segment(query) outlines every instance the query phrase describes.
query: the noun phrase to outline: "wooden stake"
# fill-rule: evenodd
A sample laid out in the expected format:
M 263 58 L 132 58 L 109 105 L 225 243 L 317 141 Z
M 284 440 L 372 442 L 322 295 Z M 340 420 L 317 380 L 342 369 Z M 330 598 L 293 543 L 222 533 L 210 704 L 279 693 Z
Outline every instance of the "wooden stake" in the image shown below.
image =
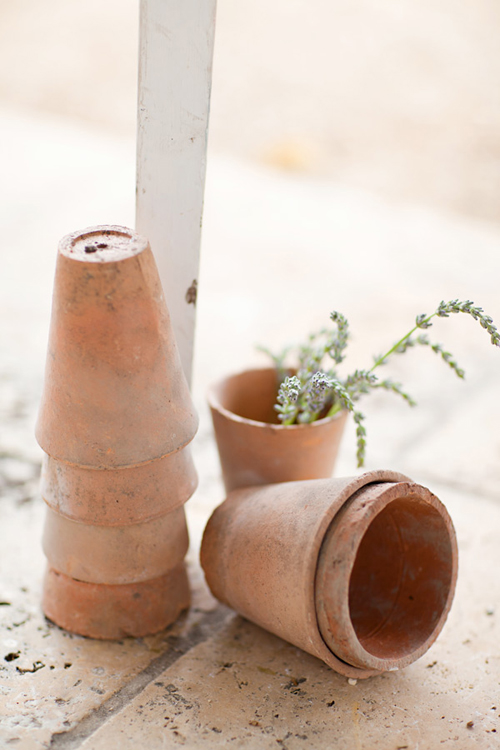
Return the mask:
M 202 217 L 206 162 L 207 135 L 211 86 L 216 0 L 141 0 L 139 69 L 136 222 L 138 231 L 149 239 L 158 266 L 186 377 L 191 380 Z

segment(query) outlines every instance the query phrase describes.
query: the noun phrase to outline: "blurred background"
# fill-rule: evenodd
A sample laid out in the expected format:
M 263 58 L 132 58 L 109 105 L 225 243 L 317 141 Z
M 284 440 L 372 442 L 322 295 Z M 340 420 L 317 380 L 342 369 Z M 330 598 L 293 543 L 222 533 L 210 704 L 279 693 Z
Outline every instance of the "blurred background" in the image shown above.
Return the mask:
M 209 147 L 214 151 L 373 190 L 384 194 L 495 221 L 499 220 L 500 194 L 500 7 L 493 0 L 320 0 L 219 0 L 218 7 Z M 48 0 L 42 4 L 32 0 L 0 0 L 0 99 L 3 104 L 31 114 L 45 113 L 73 119 L 117 135 L 135 137 L 136 102 L 138 0 Z
M 195 400 L 204 414 L 204 391 L 209 380 L 259 360 L 253 345 L 260 342 L 278 349 L 326 323 L 333 307 L 348 315 L 353 333 L 349 367 L 364 366 L 409 329 L 416 313 L 431 312 L 442 298 L 471 298 L 499 321 L 500 226 L 500 6 L 493 0 L 254 0 L 218 0 L 195 367 Z M 2 241 L 1 314 L 0 450 L 39 455 L 30 435 L 43 373 L 54 260 L 58 240 L 69 231 L 100 223 L 134 224 L 136 97 L 139 0 L 0 0 L 0 228 Z M 403 432 L 394 437 L 390 420 L 379 419 L 371 445 L 373 463 L 408 454 L 416 439 L 427 439 L 431 423 L 445 424 L 447 415 L 482 414 L 473 404 L 477 394 L 498 383 L 498 355 L 472 320 L 449 320 L 436 324 L 436 338 L 445 341 L 470 378 L 462 385 L 428 352 L 409 353 L 389 375 L 402 379 L 423 407 L 411 414 L 390 395 L 379 405 L 385 418 L 394 409 Z M 491 472 L 497 482 L 500 444 L 489 441 Z M 477 428 L 498 415 L 490 395 Z M 355 466 L 350 446 L 349 467 Z

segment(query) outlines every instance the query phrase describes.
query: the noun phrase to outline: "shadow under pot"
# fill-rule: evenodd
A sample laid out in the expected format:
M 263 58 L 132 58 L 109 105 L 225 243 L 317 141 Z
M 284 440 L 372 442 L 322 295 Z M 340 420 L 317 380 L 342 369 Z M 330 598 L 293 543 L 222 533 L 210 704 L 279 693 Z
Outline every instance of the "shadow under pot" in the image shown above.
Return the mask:
M 348 413 L 341 412 L 333 417 L 321 419 L 309 424 L 283 425 L 279 423 L 275 407 L 279 384 L 276 370 L 272 368 L 248 370 L 228 377 L 211 386 L 208 397 L 226 492 L 242 487 L 263 485 L 273 483 L 331 477 Z
M 429 490 L 394 472 L 376 471 L 352 478 L 295 482 L 235 490 L 213 514 L 206 527 L 201 550 L 201 561 L 211 593 L 243 616 L 285 640 L 319 658 L 336 671 L 350 678 L 362 678 L 406 667 L 425 653 L 440 634 L 452 603 L 458 568 L 457 544 L 452 522 L 444 506 Z

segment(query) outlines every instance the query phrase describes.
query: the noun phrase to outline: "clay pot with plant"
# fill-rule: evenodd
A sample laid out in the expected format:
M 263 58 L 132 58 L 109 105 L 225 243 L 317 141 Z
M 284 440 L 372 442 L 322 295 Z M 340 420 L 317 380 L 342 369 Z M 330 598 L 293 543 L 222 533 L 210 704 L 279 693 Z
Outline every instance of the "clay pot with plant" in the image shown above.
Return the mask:
M 349 323 L 341 313 L 334 311 L 330 316 L 333 326 L 310 335 L 304 344 L 288 348 L 278 355 L 260 347 L 273 361 L 271 368 L 250 370 L 228 377 L 211 387 L 208 396 L 226 491 L 240 487 L 280 482 L 331 477 L 347 416 L 351 415 L 356 426 L 357 456 L 358 468 L 364 465 L 366 446 L 365 417 L 357 403 L 370 393 L 381 390 L 389 391 L 401 397 L 412 407 L 416 403 L 400 383 L 388 378 L 379 378 L 379 369 L 394 357 L 416 347 L 431 348 L 460 379 L 465 375 L 451 354 L 441 344 L 431 342 L 424 331 L 431 327 L 434 317 L 446 318 L 454 314 L 464 313 L 476 320 L 489 335 L 492 345 L 500 347 L 500 335 L 490 316 L 472 302 L 455 300 L 442 301 L 433 313 L 417 315 L 413 328 L 383 354 L 374 358 L 373 364 L 368 369 L 357 369 L 347 376 L 340 375 L 339 366 L 344 362 L 349 338 Z

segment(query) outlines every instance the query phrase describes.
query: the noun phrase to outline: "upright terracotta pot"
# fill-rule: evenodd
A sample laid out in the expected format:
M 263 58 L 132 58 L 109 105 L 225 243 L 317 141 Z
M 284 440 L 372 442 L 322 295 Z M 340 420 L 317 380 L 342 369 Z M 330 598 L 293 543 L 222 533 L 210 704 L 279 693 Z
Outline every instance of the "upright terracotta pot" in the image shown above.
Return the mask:
M 350 478 L 283 483 L 234 491 L 213 514 L 206 527 L 201 550 L 201 561 L 211 593 L 248 619 L 319 658 L 336 671 L 351 678 L 361 678 L 407 666 L 425 652 L 440 634 L 452 602 L 457 575 L 458 555 L 453 525 L 443 505 L 429 490 L 394 472 L 377 471 Z
M 183 505 L 195 490 L 197 479 L 188 447 L 198 424 L 182 369 L 153 255 L 146 239 L 123 227 L 104 226 L 70 234 L 60 242 L 56 271 L 45 381 L 36 432 L 39 443 L 45 452 L 41 490 L 48 507 L 43 542 L 49 565 L 44 583 L 43 606 L 46 615 L 61 626 L 80 634 L 100 638 L 120 638 L 126 635 L 142 636 L 165 628 L 188 606 L 190 597 L 184 559 L 189 544 Z
M 274 406 L 278 389 L 276 370 L 267 368 L 244 371 L 220 381 L 209 390 L 208 396 L 226 491 L 229 492 L 240 487 L 261 485 L 280 482 L 331 477 L 347 415 L 346 412 L 308 424 L 285 426 L 279 423 Z

